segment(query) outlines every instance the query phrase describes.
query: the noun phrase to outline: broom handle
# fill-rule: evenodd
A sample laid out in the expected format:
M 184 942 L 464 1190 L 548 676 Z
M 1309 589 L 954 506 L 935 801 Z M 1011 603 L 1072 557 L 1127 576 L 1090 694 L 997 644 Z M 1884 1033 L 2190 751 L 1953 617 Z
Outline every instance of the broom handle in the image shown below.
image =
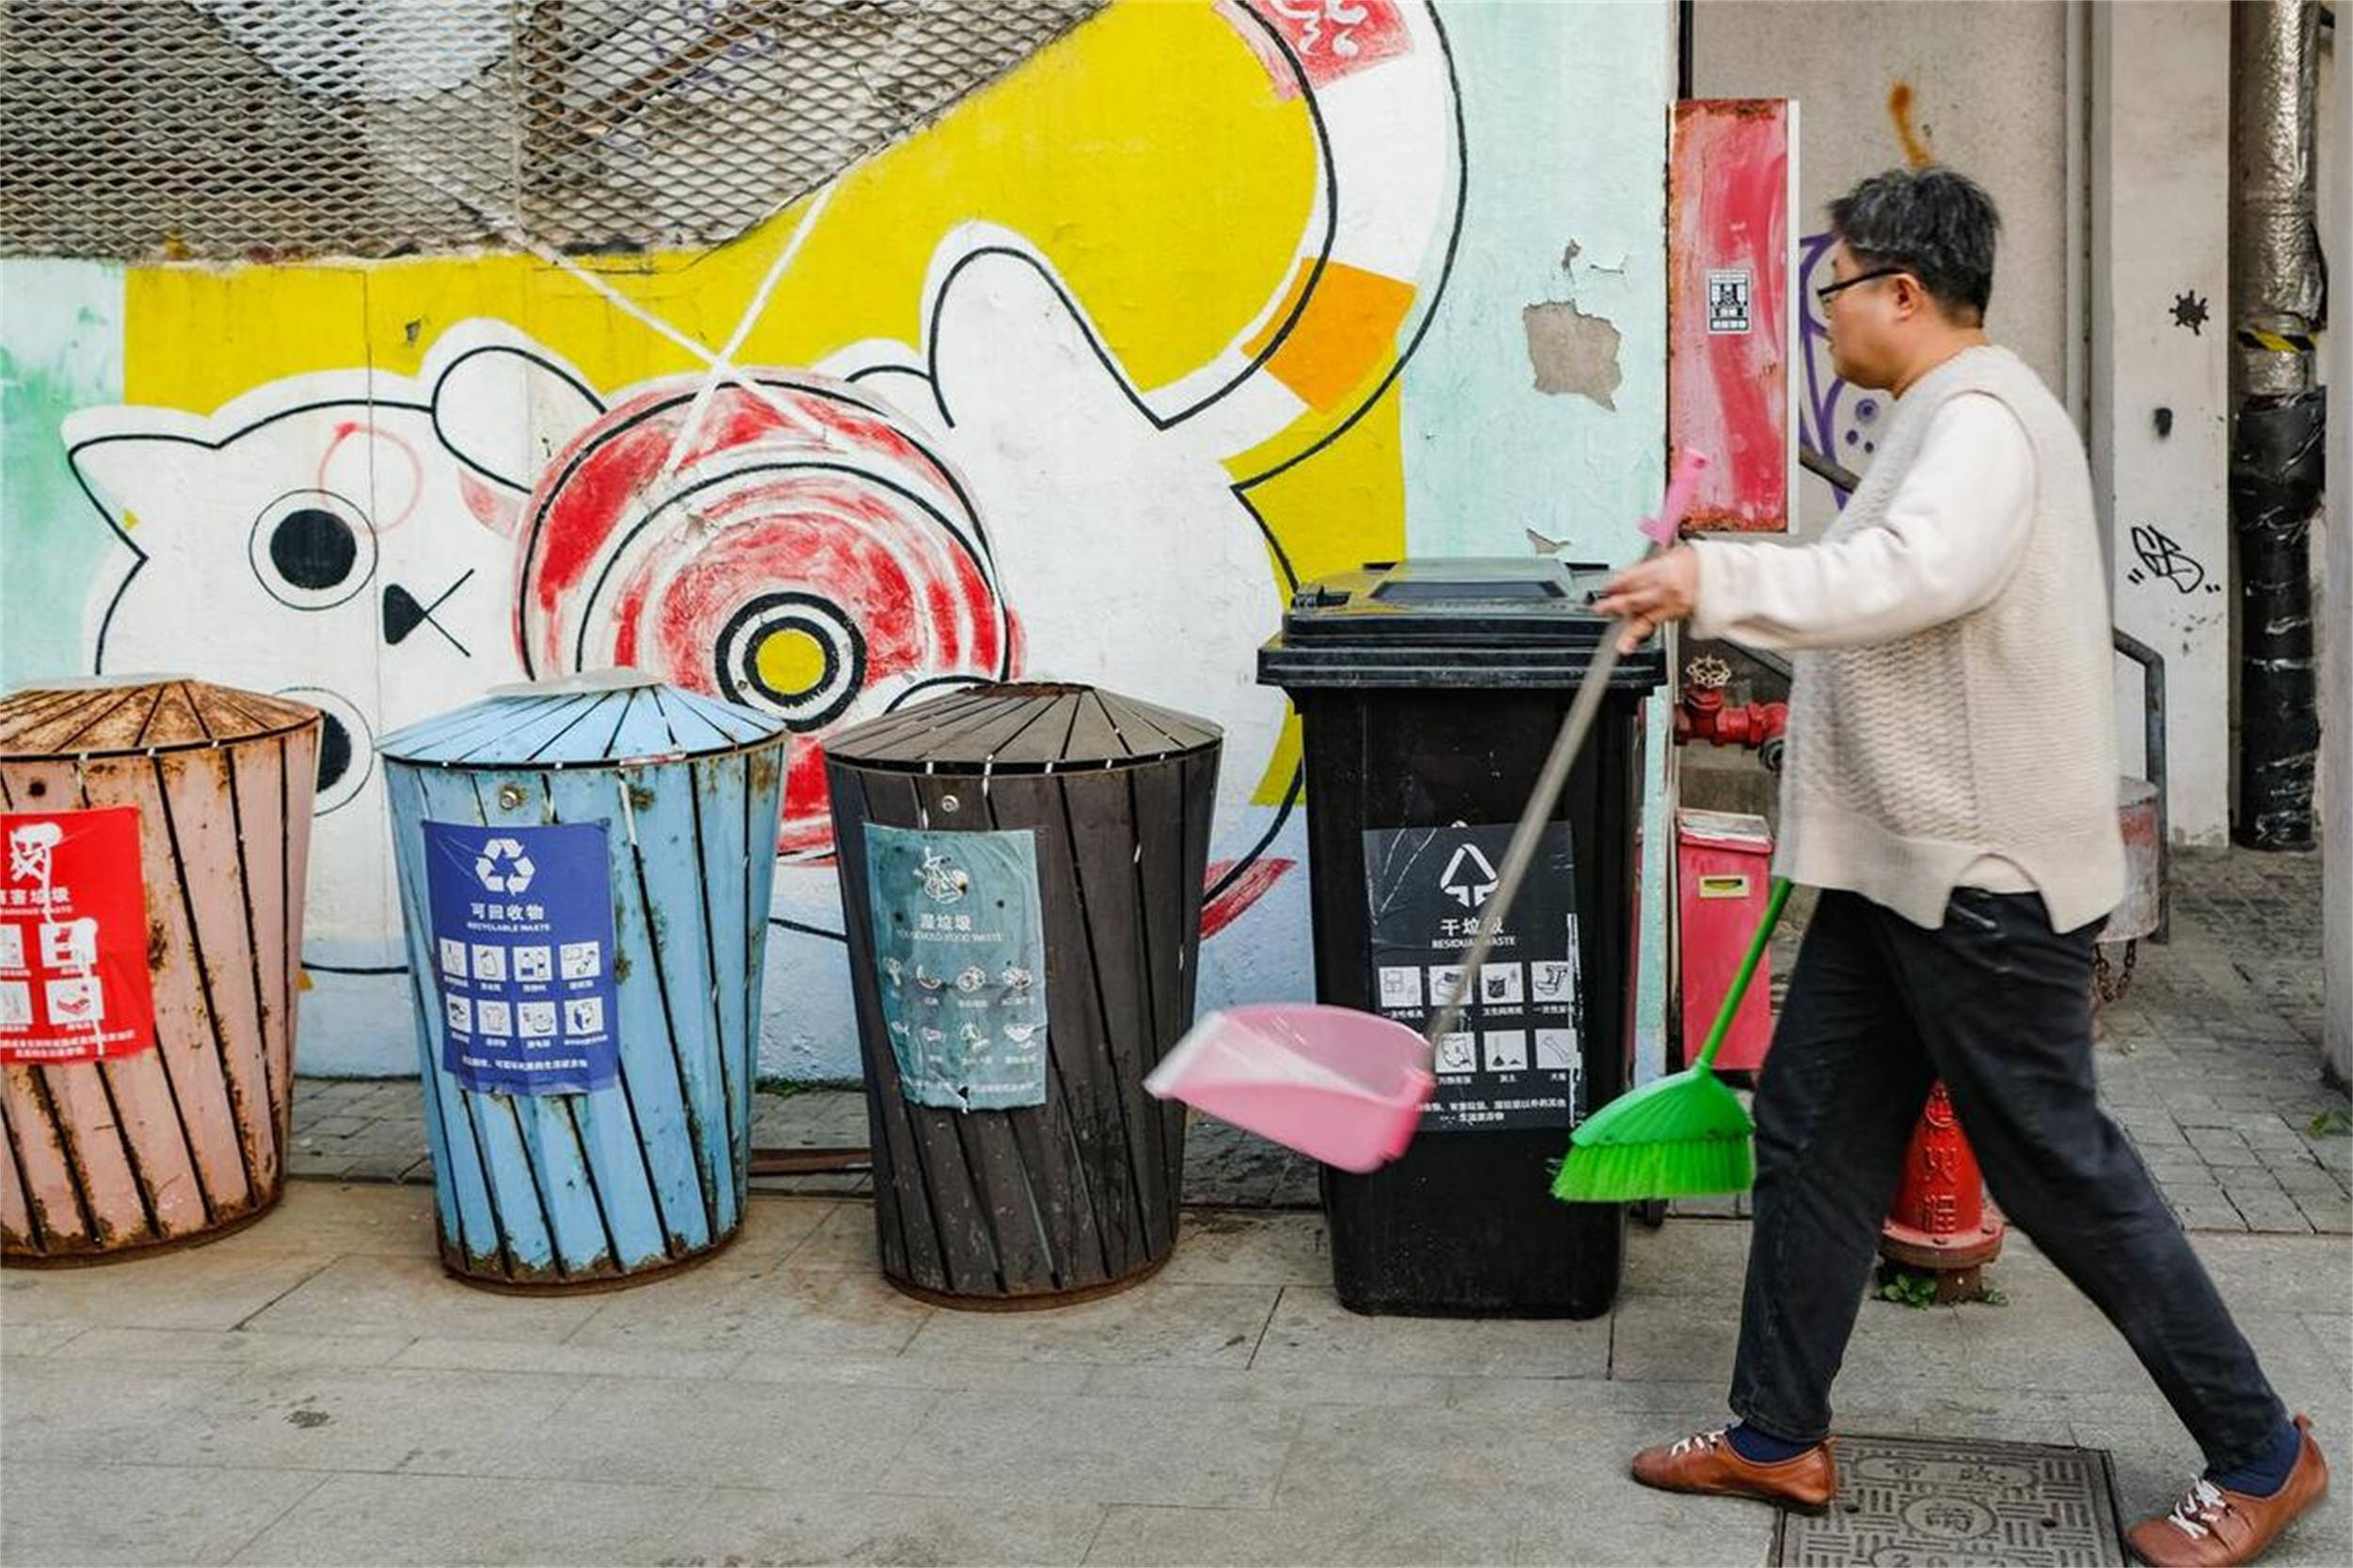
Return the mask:
M 1619 623 L 1613 622 L 1604 631 L 1604 639 L 1587 671 L 1507 849 L 1496 888 L 1488 899 L 1452 994 L 1430 1024 L 1424 1038 L 1433 1048 L 1459 1021 L 1482 962 L 1525 878 L 1561 792 L 1595 717 L 1620 654 L 1616 643 Z
M 1692 1065 L 1695 1070 L 1710 1070 L 1780 920 L 1793 887 L 1787 879 L 1776 878 L 1771 885 L 1768 908 L 1755 933 L 1706 1036 L 1702 1050 Z
M 1597 714 L 1621 655 L 1617 641 L 1625 617 L 1609 622 L 1509 843 L 1495 889 L 1489 898 L 1453 990 L 1425 1031 L 1425 1042 L 1433 1050 L 1461 1019 L 1483 961 L 1524 881 L 1568 776 Z M 1673 543 L 1707 460 L 1701 453 L 1686 452 L 1676 465 L 1658 516 L 1643 525 L 1652 541 L 1641 558 L 1646 561 Z

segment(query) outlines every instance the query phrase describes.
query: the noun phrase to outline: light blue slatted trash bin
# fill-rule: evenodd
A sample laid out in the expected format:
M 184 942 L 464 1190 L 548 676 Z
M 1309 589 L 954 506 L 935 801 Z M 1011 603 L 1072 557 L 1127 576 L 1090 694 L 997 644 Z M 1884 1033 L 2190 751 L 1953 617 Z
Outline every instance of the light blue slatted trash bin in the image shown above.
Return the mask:
M 744 1220 L 765 935 L 788 739 L 777 720 L 628 671 L 606 671 L 501 692 L 381 739 L 418 1020 L 424 1117 L 431 1141 L 441 1260 L 452 1276 L 491 1288 L 562 1291 L 632 1283 L 703 1259 L 732 1240 Z

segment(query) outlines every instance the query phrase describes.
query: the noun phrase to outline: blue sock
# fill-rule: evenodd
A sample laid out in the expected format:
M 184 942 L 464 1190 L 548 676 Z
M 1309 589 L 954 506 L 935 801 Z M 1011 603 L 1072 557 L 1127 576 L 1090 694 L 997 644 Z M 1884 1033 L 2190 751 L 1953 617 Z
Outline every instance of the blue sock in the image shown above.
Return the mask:
M 1736 1424 L 1727 1431 L 1726 1439 L 1741 1458 L 1753 1464 L 1774 1464 L 1787 1461 L 1806 1452 L 1817 1445 L 1787 1442 L 1761 1432 L 1744 1424 Z
M 2267 1450 L 2227 1471 L 2210 1471 L 2205 1478 L 2216 1485 L 2249 1496 L 2265 1497 L 2277 1493 L 2286 1480 L 2301 1450 L 2301 1431 L 2292 1423 L 2284 1425 Z

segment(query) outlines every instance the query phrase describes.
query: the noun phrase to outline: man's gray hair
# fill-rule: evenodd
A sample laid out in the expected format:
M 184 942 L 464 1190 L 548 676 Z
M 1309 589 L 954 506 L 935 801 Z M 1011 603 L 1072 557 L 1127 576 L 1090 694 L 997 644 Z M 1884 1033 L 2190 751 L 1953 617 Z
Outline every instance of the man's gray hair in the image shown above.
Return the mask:
M 1866 178 L 1827 209 L 1833 232 L 1863 267 L 1890 266 L 1911 272 L 1948 313 L 1970 312 L 1982 319 L 1991 296 L 1999 216 L 1990 196 L 1968 177 L 1940 166 L 1918 169 L 1896 168 Z

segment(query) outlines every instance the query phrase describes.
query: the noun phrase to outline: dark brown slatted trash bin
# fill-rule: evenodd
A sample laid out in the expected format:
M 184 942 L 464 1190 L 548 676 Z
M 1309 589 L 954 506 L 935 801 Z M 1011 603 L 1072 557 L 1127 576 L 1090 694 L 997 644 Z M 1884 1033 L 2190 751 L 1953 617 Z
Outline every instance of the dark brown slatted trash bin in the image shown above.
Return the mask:
M 826 760 L 868 1096 L 881 1268 L 901 1290 L 941 1305 L 985 1308 L 1055 1305 L 1117 1290 L 1165 1262 L 1176 1238 L 1185 1127 L 1183 1107 L 1148 1096 L 1142 1080 L 1192 1023 L 1204 876 L 1221 733 L 1208 722 L 1080 685 L 978 686 L 857 727 L 829 743 Z

